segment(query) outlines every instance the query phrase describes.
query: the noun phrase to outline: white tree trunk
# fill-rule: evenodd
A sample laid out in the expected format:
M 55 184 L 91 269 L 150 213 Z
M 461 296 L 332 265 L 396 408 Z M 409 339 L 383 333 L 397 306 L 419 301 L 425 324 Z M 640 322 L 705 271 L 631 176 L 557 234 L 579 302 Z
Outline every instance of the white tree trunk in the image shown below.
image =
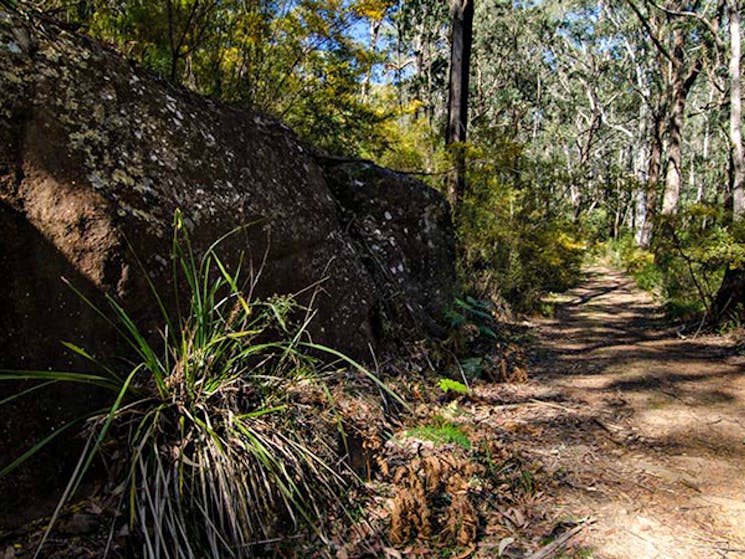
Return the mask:
M 732 152 L 733 174 L 733 217 L 735 221 L 741 220 L 745 209 L 743 197 L 743 182 L 745 182 L 745 173 L 741 122 L 742 114 L 740 73 L 741 45 L 741 36 L 739 10 L 739 0 L 728 0 L 727 4 L 730 35 L 730 46 L 731 50 L 729 64 L 730 94 L 730 139 Z

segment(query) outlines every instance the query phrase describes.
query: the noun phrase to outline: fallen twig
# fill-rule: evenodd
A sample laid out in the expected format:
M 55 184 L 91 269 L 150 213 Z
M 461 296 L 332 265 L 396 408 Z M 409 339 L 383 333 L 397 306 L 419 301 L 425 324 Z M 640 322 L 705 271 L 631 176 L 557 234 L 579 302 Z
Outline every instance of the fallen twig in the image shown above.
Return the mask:
M 549 407 L 571 413 L 577 411 L 577 410 L 566 407 L 551 401 L 541 400 L 533 398 L 528 401 L 531 403 L 541 405 Z
M 563 534 L 550 543 L 544 546 L 526 557 L 525 559 L 545 559 L 554 555 L 556 551 L 564 547 L 570 539 L 584 529 L 584 527 L 594 522 L 594 519 L 587 519 Z

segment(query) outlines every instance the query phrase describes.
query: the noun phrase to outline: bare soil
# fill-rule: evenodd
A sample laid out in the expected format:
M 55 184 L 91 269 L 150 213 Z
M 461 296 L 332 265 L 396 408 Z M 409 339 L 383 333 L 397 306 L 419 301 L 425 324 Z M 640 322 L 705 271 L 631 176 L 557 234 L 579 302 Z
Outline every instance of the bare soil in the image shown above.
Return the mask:
M 716 336 L 684 337 L 664 322 L 659 307 L 625 275 L 605 268 L 590 268 L 583 284 L 560 299 L 555 318 L 538 322 L 538 348 L 530 383 L 523 385 L 481 387 L 482 397 L 492 405 L 473 411 L 482 418 L 481 429 L 489 425 L 543 464 L 545 482 L 540 507 L 549 526 L 563 520 L 589 519 L 564 556 L 624 559 L 670 558 L 678 559 L 745 558 L 745 358 L 735 353 L 732 340 Z

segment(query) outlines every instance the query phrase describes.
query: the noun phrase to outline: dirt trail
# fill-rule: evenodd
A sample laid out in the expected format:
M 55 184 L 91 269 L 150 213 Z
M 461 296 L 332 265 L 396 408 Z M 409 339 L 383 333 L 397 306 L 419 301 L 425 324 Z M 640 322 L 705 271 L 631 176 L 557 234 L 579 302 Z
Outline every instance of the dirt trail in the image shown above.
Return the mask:
M 604 268 L 592 268 L 583 284 L 561 300 L 556 319 L 540 322 L 540 344 L 544 352 L 532 383 L 533 397 L 544 410 L 532 418 L 514 416 L 517 421 L 528 422 L 535 431 L 533 450 L 561 480 L 550 494 L 550 506 L 571 517 L 591 516 L 597 520 L 582 535 L 585 545 L 593 551 L 593 557 L 623 559 L 745 557 L 745 358 L 735 356 L 724 340 L 715 337 L 681 338 L 674 329 L 666 328 L 653 301 L 622 274 Z

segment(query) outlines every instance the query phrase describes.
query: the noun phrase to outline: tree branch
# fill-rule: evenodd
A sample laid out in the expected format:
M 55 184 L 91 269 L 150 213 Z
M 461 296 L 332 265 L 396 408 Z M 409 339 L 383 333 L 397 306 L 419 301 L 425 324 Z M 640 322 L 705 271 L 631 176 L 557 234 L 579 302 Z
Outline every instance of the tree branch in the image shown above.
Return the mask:
M 676 64 L 675 60 L 660 41 L 651 27 L 649 23 L 632 0 L 625 0 L 634 12 L 658 51 L 674 65 Z

